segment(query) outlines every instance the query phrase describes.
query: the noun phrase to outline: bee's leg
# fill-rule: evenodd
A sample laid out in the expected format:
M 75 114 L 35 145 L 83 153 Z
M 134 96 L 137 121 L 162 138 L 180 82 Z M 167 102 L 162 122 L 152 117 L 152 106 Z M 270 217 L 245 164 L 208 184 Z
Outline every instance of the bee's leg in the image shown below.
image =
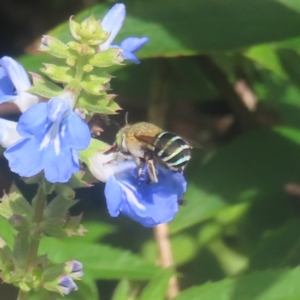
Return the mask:
M 149 159 L 148 161 L 147 159 L 147 168 L 148 174 L 150 178 L 151 182 L 157 183 L 158 182 L 157 173 L 154 163 L 153 159 Z
M 186 205 L 187 203 L 187 201 L 183 199 L 179 199 L 178 202 L 179 205 L 182 206 Z
M 145 163 L 146 162 L 144 158 L 136 158 L 136 164 L 138 168 L 138 180 L 139 182 L 142 175 L 142 167 Z

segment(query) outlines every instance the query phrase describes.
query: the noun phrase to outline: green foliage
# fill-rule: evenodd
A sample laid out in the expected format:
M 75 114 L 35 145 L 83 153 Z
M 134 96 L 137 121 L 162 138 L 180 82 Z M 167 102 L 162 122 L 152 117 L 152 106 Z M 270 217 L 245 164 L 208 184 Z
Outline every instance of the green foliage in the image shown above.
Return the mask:
M 187 290 L 174 299 L 179 300 L 186 300 L 184 299 L 196 300 L 200 299 L 205 300 L 217 299 L 224 300 L 293 300 L 298 298 L 300 294 L 300 289 L 297 283 L 299 279 L 300 273 L 300 269 L 296 269 L 292 270 L 265 271 L 258 273 L 254 273 L 250 275 L 244 276 L 234 279 L 226 279 L 222 281 L 214 283 L 208 283 L 199 287 L 194 287 Z

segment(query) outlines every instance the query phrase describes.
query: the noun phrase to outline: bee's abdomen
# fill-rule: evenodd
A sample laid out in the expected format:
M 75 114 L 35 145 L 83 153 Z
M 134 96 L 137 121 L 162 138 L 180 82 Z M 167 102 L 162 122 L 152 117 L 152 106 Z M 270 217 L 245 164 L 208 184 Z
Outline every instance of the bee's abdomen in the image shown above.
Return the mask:
M 184 169 L 191 157 L 191 146 L 183 139 L 179 136 L 175 134 L 168 132 L 163 132 L 158 134 L 155 140 L 154 145 L 155 146 L 154 153 L 171 169 L 175 171 L 180 171 L 184 170 Z

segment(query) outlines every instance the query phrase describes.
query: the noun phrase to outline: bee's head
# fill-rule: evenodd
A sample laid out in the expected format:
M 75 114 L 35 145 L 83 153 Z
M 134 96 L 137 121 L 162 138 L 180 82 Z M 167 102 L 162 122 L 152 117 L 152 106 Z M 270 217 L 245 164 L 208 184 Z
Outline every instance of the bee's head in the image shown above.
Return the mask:
M 116 136 L 115 144 L 114 144 L 117 149 L 120 150 L 127 151 L 126 140 L 125 142 L 126 136 L 126 134 L 130 126 L 130 125 L 126 124 L 122 129 L 120 129 Z

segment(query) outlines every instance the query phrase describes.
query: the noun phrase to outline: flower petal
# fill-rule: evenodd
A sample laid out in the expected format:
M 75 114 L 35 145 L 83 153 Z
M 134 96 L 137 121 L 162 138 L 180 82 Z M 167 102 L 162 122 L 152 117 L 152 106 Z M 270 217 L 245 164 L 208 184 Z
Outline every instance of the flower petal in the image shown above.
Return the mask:
M 63 183 L 69 181 L 73 173 L 79 172 L 79 164 L 74 161 L 73 158 L 72 152 L 69 146 L 65 147 L 60 147 L 58 154 L 52 142 L 48 147 L 43 149 L 43 163 L 42 163 L 47 181 L 54 183 L 59 182 Z
M 117 217 L 120 213 L 121 208 L 124 201 L 126 201 L 125 195 L 122 190 L 118 182 L 115 178 L 114 176 L 110 176 L 107 181 L 106 183 L 104 192 L 107 200 L 107 206 L 109 213 L 112 217 Z
M 106 184 L 105 191 L 109 213 L 113 216 L 118 216 L 118 210 L 127 216 L 147 227 L 152 227 L 162 223 L 171 221 L 179 208 L 178 203 L 186 189 L 186 182 L 183 175 L 180 173 L 174 173 L 170 170 L 163 167 L 158 167 L 158 183 L 146 184 L 140 182 L 137 178 L 137 170 L 136 167 L 115 174 L 109 178 Z
M 19 120 L 17 128 L 18 133 L 22 136 L 27 137 L 35 136 L 36 138 L 37 139 L 41 141 L 46 133 L 48 128 L 47 127 L 48 123 L 47 122 L 47 103 L 40 103 L 31 107 L 22 114 Z
M 88 126 L 76 113 L 72 111 L 67 120 L 65 129 L 66 131 L 65 142 L 69 144 L 69 146 L 77 150 L 82 150 L 86 149 L 89 145 L 90 144 L 91 136 L 90 130 Z
M 39 142 L 35 139 L 26 138 L 14 145 L 9 148 L 4 152 L 4 156 L 6 157 L 9 162 L 9 166 L 12 171 L 22 176 L 26 177 L 30 177 L 35 175 L 42 171 L 42 152 L 38 150 L 39 148 Z
M 61 294 L 66 295 L 70 294 L 73 291 L 79 290 L 77 286 L 71 277 L 67 276 L 63 276 L 60 280 L 58 284 L 58 287 Z
M 47 106 L 47 113 L 48 117 L 51 122 L 60 122 L 64 119 L 70 114 L 72 110 L 71 103 L 62 99 L 58 97 L 55 97 L 48 101 Z
M 138 64 L 141 62 L 138 59 L 133 53 L 123 50 L 122 52 L 122 56 L 125 57 L 123 58 L 129 61 L 134 63 Z
M 27 74 L 25 70 L 21 64 L 20 64 L 15 60 L 10 57 L 6 56 L 5 56 L 0 59 L 0 63 L 9 77 L 13 83 L 18 93 L 24 91 L 26 91 L 31 85 Z
M 129 37 L 125 39 L 120 43 L 120 47 L 124 50 L 132 53 L 137 51 L 141 48 L 147 43 L 148 43 L 149 39 L 146 37 L 139 38 L 137 37 Z
M 14 86 L 12 82 L 5 72 L 4 68 L 0 67 L 0 98 L 4 95 L 12 95 L 14 91 Z
M 19 108 L 21 112 L 25 112 L 27 109 L 36 104 L 39 102 L 39 98 L 36 96 L 26 92 L 20 92 L 18 96 L 13 99 L 10 100 L 13 101 Z
M 5 148 L 6 148 L 12 145 L 21 139 L 23 138 L 18 134 L 16 127 L 17 129 L 17 122 L 15 122 L 7 120 L 0 118 L 0 144 Z
M 123 160 L 120 154 L 113 153 L 105 154 L 101 152 L 94 154 L 90 159 L 90 167 L 89 165 L 90 170 L 94 177 L 100 181 L 105 182 L 115 173 L 121 172 L 130 168 L 135 168 L 136 166 L 135 162 L 132 160 Z
M 126 12 L 125 5 L 121 3 L 117 3 L 112 7 L 104 17 L 101 23 L 104 31 L 110 32 L 110 35 L 106 42 L 99 46 L 101 51 L 107 50 L 113 41 L 120 30 L 123 24 L 126 14 Z
M 19 95 L 2 95 L 4 96 L 0 96 L 0 104 L 6 102 L 15 102 L 15 101 L 18 96 Z
M 132 62 L 137 64 L 140 63 L 140 62 L 134 54 L 134 52 L 135 52 L 145 45 L 149 40 L 147 37 L 138 38 L 136 37 L 130 37 L 123 40 L 119 46 L 123 51 L 122 54 L 125 59 Z

